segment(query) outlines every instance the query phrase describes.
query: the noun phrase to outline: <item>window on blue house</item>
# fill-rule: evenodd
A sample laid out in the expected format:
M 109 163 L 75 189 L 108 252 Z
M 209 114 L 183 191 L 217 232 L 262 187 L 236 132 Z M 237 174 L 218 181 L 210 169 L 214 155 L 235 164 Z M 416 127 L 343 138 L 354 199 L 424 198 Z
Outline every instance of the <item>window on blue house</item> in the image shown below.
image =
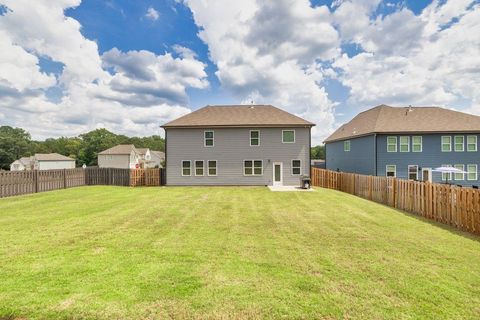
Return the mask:
M 349 152 L 351 147 L 351 143 L 350 140 L 346 140 L 345 142 L 344 140 L 344 150 L 345 152 Z
M 442 179 L 443 181 L 452 180 L 452 173 L 447 173 L 443 172 L 442 175 Z M 452 167 L 452 165 L 448 164 L 443 164 L 440 166 L 445 167 Z
M 464 173 L 455 173 L 454 176 L 455 180 L 461 181 L 464 180 Z M 454 168 L 458 169 L 462 171 L 464 171 L 464 165 L 462 164 L 456 164 L 455 163 Z
M 478 180 L 477 167 L 477 165 L 475 164 L 468 164 L 467 167 L 467 180 L 471 181 L 475 181 Z
M 396 165 L 387 165 L 386 168 L 386 176 L 389 177 L 396 177 Z
M 477 136 L 473 135 L 475 136 L 467 136 L 467 151 L 470 152 L 476 152 L 477 150 Z
M 441 151 L 444 152 L 451 152 L 452 148 L 451 147 L 452 140 L 451 136 L 442 136 L 441 139 Z
M 455 152 L 463 152 L 464 150 L 464 136 L 456 136 L 454 137 L 455 141 L 454 148 Z
M 387 152 L 397 152 L 397 137 L 395 136 L 391 136 L 387 137 Z
M 408 136 L 400 136 L 400 152 L 409 152 L 410 142 L 410 137 Z
M 422 136 L 413 136 L 412 139 L 412 152 L 422 152 L 423 147 L 422 144 Z

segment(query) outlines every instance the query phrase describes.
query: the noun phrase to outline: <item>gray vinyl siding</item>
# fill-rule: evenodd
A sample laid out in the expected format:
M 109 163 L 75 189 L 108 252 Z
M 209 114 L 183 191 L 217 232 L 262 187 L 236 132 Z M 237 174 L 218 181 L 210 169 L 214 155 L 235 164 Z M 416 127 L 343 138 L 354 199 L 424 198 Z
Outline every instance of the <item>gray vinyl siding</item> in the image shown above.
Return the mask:
M 112 168 L 131 168 L 131 164 L 130 161 L 131 155 L 125 155 L 98 155 L 98 165 L 99 167 Z
M 480 136 L 477 134 L 470 134 L 466 133 L 460 134 L 451 134 L 445 133 L 441 134 L 411 134 L 405 135 L 401 134 L 381 135 L 377 135 L 378 167 L 378 176 L 386 176 L 386 165 L 396 165 L 396 173 L 398 178 L 408 179 L 408 165 L 417 165 L 423 168 L 436 168 L 446 164 L 454 165 L 463 163 L 465 172 L 468 164 L 477 164 L 477 168 L 480 169 L 480 154 L 479 150 Z M 441 152 L 441 136 L 452 136 L 452 152 Z M 410 136 L 410 152 L 399 152 L 399 144 L 400 136 Z M 467 135 L 477 135 L 477 152 L 467 152 Z M 387 152 L 387 136 L 397 136 L 397 152 Z M 412 136 L 422 136 L 422 152 L 412 152 Z M 464 152 L 458 152 L 454 151 L 454 136 L 464 136 Z M 479 180 L 475 181 L 468 181 L 465 173 L 465 179 L 449 181 L 451 183 L 465 186 L 478 185 L 480 184 Z M 432 178 L 433 182 L 445 182 L 441 180 L 441 173 L 432 172 Z M 420 179 L 422 175 L 420 171 L 417 178 Z
M 299 175 L 291 175 L 291 161 L 298 159 L 302 161 L 302 174 L 310 175 L 309 168 L 310 128 L 231 128 L 203 129 L 171 128 L 166 130 L 166 165 L 167 185 L 271 185 L 273 180 L 273 162 L 283 162 L 283 185 L 299 185 Z M 243 160 L 263 160 L 263 176 L 243 176 Z M 282 143 L 282 133 L 284 129 L 295 129 L 295 143 Z M 192 160 L 192 176 L 181 176 L 181 160 Z M 214 147 L 204 147 L 204 130 L 214 130 Z M 199 176 L 194 175 L 194 160 L 204 160 L 205 176 Z M 260 146 L 250 146 L 250 130 L 260 130 Z M 217 160 L 217 176 L 207 176 L 207 160 Z
M 326 167 L 328 170 L 357 173 L 368 175 L 375 175 L 375 152 L 374 143 L 375 139 L 374 135 L 373 135 L 350 139 L 350 151 L 344 151 L 344 140 L 328 143 L 326 145 Z

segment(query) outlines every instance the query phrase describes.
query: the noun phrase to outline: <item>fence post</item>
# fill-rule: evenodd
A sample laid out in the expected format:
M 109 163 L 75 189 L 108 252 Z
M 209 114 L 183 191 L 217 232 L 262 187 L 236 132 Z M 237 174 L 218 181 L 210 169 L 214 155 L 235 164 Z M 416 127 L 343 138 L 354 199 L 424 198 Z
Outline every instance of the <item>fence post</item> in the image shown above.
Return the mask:
M 63 187 L 65 190 L 67 186 L 66 179 L 66 169 L 63 169 Z
M 397 199 L 396 194 L 397 187 L 396 184 L 396 178 L 394 177 L 392 178 L 393 184 L 392 188 L 393 196 L 393 207 L 396 208 L 397 206 L 396 197 Z
M 34 170 L 34 192 L 37 193 L 38 191 L 38 170 Z

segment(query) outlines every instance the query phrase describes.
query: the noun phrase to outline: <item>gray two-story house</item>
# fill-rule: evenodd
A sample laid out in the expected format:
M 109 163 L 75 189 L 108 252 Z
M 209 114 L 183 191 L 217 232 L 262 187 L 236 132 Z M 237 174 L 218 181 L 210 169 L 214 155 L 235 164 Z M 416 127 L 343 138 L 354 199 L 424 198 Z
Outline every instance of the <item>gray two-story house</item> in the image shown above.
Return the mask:
M 392 107 L 384 105 L 380 105 L 357 115 L 349 122 L 343 125 L 325 140 L 326 148 L 326 168 L 331 170 L 381 176 L 393 176 L 401 178 L 434 182 L 447 182 L 465 186 L 480 185 L 478 170 L 480 163 L 480 153 L 478 149 L 478 141 L 480 134 L 480 117 L 439 107 Z M 457 174 L 439 173 L 431 170 L 442 166 L 452 166 L 466 172 Z
M 301 175 L 310 176 L 310 145 L 311 129 L 314 124 L 271 105 L 237 105 L 233 106 L 207 106 L 170 122 L 162 126 L 165 130 L 166 149 L 165 153 L 166 185 L 298 185 Z

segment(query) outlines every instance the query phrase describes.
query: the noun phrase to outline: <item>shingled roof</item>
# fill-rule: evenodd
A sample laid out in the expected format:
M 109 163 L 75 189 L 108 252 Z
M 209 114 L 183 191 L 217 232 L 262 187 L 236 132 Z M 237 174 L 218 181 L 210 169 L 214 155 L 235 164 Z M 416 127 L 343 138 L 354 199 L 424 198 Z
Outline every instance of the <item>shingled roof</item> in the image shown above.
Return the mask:
M 38 153 L 34 155 L 33 158 L 38 161 L 74 161 L 76 160 L 57 153 L 50 153 L 46 154 L 40 153 Z
M 393 107 L 385 105 L 381 105 L 360 113 L 349 122 L 343 125 L 324 141 L 329 142 L 377 133 L 419 133 L 464 132 L 480 132 L 480 117 L 465 113 L 438 107 Z
M 122 155 L 129 154 L 133 151 L 138 152 L 134 145 L 132 144 L 121 144 L 105 150 L 98 153 L 100 155 Z
M 207 106 L 167 123 L 162 126 L 163 128 L 186 127 L 253 127 L 268 127 L 289 126 L 310 127 L 316 125 L 312 123 L 278 108 L 270 105 L 220 105 L 216 106 Z

